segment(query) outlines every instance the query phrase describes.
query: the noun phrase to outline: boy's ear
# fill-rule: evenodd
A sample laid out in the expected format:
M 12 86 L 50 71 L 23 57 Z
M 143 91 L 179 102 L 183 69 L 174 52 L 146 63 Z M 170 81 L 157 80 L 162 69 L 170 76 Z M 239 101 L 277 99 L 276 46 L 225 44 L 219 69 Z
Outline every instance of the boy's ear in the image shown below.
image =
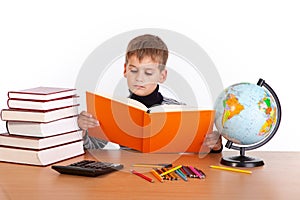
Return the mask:
M 125 62 L 124 67 L 123 75 L 126 79 L 127 78 L 127 74 L 126 76 L 127 72 L 126 68 L 126 64 Z
M 162 83 L 166 80 L 167 76 L 167 71 L 165 68 L 164 70 L 160 72 L 159 83 Z

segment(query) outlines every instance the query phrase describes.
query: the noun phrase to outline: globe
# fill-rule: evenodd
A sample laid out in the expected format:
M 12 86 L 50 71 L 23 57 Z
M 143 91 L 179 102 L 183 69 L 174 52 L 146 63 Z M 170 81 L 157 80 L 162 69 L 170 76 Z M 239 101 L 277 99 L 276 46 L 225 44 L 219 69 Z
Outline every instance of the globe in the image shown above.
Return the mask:
M 240 151 L 240 156 L 226 158 L 222 158 L 221 163 L 226 165 L 242 167 L 251 167 L 260 166 L 264 164 L 262 160 L 245 156 L 245 151 L 257 148 L 263 145 L 273 137 L 277 130 L 280 123 L 281 115 L 281 107 L 277 96 L 271 87 L 262 79 L 260 79 L 257 84 L 245 83 L 240 83 L 229 86 L 218 96 L 214 106 L 216 111 L 215 118 L 215 125 L 219 133 L 228 141 L 225 146 L 228 148 L 232 148 Z M 232 145 L 237 144 L 238 146 Z

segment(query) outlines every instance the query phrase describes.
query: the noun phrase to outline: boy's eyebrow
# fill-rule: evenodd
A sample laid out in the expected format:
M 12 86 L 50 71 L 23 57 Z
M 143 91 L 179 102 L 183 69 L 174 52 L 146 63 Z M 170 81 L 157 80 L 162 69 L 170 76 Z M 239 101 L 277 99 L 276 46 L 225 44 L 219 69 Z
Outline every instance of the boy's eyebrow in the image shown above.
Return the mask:
M 132 64 L 129 64 L 129 67 L 133 67 L 137 68 L 138 67 Z
M 153 66 L 151 65 L 145 65 L 145 67 L 142 67 L 146 69 L 144 70 L 153 70 Z M 129 64 L 129 67 L 139 68 L 138 67 L 132 64 Z M 150 67 L 147 67 L 148 66 Z

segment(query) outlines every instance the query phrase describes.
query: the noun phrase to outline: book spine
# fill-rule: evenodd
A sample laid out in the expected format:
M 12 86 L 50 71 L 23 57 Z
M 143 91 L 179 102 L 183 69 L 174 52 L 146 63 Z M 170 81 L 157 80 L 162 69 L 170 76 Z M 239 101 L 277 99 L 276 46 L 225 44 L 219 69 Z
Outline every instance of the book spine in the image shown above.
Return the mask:
M 9 132 L 8 125 L 8 121 L 6 121 L 5 125 L 6 123 L 6 129 L 9 135 L 10 133 Z
M 60 147 L 66 145 L 73 144 L 71 143 L 83 142 L 83 140 L 81 139 L 76 139 L 78 140 L 70 141 L 65 143 L 59 144 L 52 146 L 51 146 L 44 148 L 38 149 L 25 147 L 15 146 L 4 145 L 0 145 L 0 147 L 10 149 L 26 150 L 28 150 L 36 152 L 42 151 L 55 148 L 58 147 Z
M 7 111 L 10 112 L 16 111 L 23 112 L 32 112 L 41 113 L 45 113 L 54 111 L 62 109 L 66 109 L 68 108 L 75 107 L 79 106 L 79 104 L 76 104 L 72 105 L 59 108 L 57 108 L 46 110 L 29 109 L 18 108 L 2 109 Z
M 59 98 L 52 99 L 46 100 L 30 99 L 13 98 L 11 98 L 7 99 L 10 100 L 15 100 L 23 102 L 38 102 L 43 103 L 47 102 L 60 100 L 72 98 L 75 99 L 80 97 L 77 95 L 70 95 L 68 96 L 67 96 Z
M 50 112 L 38 111 L 34 111 L 28 112 L 26 109 L 25 111 L 14 109 L 15 110 L 9 109 L 3 109 L 1 112 L 1 120 L 4 121 L 28 122 L 37 122 L 46 123 L 51 122 L 65 118 L 70 117 L 74 117 L 78 116 L 78 105 L 74 106 L 70 106 L 66 108 L 68 110 L 60 109 L 53 110 Z M 14 116 L 9 116 L 9 113 L 14 113 L 15 111 L 16 115 Z M 57 116 L 56 112 L 60 112 L 62 114 L 61 116 Z M 70 112 L 68 113 L 64 112 L 66 111 Z
M 7 97 L 10 98 L 10 93 L 12 92 L 7 92 Z
M 142 129 L 143 133 L 142 138 L 140 138 L 142 141 L 142 152 L 150 152 L 151 150 L 151 142 L 150 144 L 151 138 L 150 139 L 151 131 L 151 118 L 148 113 L 149 112 L 145 112 L 143 116 L 143 131 Z
M 7 110 L 6 109 L 2 109 L 0 113 L 0 117 L 2 121 L 6 121 L 3 119 L 3 111 Z

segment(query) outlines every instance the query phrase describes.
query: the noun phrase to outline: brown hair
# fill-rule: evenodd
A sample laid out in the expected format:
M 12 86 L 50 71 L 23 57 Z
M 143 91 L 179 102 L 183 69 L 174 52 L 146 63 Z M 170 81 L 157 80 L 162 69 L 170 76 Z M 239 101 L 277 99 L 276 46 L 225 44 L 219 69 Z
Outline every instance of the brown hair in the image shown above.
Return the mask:
M 154 61 L 160 64 L 159 66 L 160 70 L 164 70 L 168 57 L 168 49 L 165 43 L 157 36 L 152 35 L 148 34 L 147 34 L 136 37 L 130 41 L 127 47 L 126 54 L 126 59 L 125 61 L 127 65 L 127 63 L 129 58 L 134 55 L 135 56 L 141 61 L 144 57 L 149 56 Z

